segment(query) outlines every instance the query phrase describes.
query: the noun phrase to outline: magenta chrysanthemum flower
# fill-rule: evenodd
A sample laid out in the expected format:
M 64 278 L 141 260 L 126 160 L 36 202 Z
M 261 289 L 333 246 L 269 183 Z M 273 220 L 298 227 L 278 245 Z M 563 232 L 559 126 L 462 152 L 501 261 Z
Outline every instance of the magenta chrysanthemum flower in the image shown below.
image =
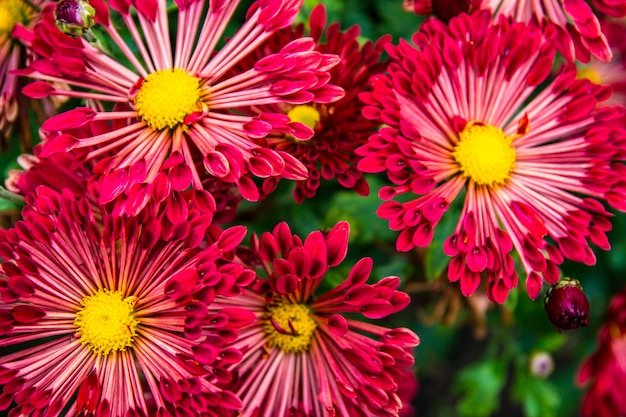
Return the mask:
M 442 18 L 448 19 L 462 12 L 472 12 L 480 8 L 490 10 L 496 18 L 501 15 L 510 17 L 517 21 L 550 27 L 551 37 L 556 44 L 559 51 L 569 60 L 577 59 L 584 62 L 588 62 L 591 55 L 603 61 L 610 61 L 612 56 L 610 47 L 594 9 L 611 16 L 617 17 L 626 16 L 626 3 L 622 1 L 608 0 L 593 0 L 589 2 L 582 0 L 463 0 L 404 0 L 404 9 L 411 10 L 418 14 L 428 14 L 433 13 Z
M 268 147 L 292 155 L 306 166 L 310 176 L 305 180 L 295 182 L 294 198 L 298 202 L 314 197 L 321 182 L 336 178 L 341 186 L 354 190 L 361 195 L 369 195 L 369 187 L 361 171 L 355 168 L 357 160 L 353 150 L 365 143 L 377 124 L 364 118 L 361 114 L 362 103 L 358 100 L 358 93 L 366 88 L 369 77 L 382 71 L 385 65 L 380 62 L 380 56 L 390 37 L 386 36 L 373 43 L 369 41 L 360 46 L 358 41 L 359 27 L 355 25 L 342 33 L 338 23 L 331 24 L 325 31 L 326 17 L 324 6 L 320 5 L 312 10 L 309 21 L 310 35 L 315 43 L 315 50 L 324 54 L 339 55 L 341 62 L 330 70 L 330 82 L 342 88 L 347 94 L 335 103 L 319 103 L 313 102 L 298 104 L 281 103 L 259 106 L 254 110 L 263 112 L 253 123 L 264 122 L 268 114 L 283 114 L 282 120 L 272 120 L 275 129 L 265 137 Z M 275 34 L 265 45 L 249 58 L 255 60 L 277 52 L 289 43 L 304 36 L 303 24 L 294 28 L 285 28 Z M 267 193 L 272 192 L 277 183 L 277 178 L 268 178 L 262 189 Z
M 623 164 L 626 131 L 603 124 L 623 113 L 623 108 L 598 107 L 610 94 L 610 88 L 575 78 L 574 64 L 567 64 L 554 80 L 546 81 L 553 63 L 554 48 L 537 28 L 501 18 L 499 24 L 492 26 L 490 13 L 484 11 L 471 15 L 461 15 L 446 25 L 435 19 L 428 20 L 412 38 L 419 49 L 405 42 L 387 49 L 393 60 L 389 67 L 389 75 L 372 79 L 373 91 L 360 95 L 369 106 L 364 109 L 365 116 L 387 124 L 356 152 L 364 157 L 358 166 L 365 172 L 385 172 L 393 185 L 382 188 L 378 194 L 384 201 L 377 214 L 388 221 L 391 229 L 400 231 L 396 247 L 403 252 L 432 243 L 435 226 L 455 201 L 461 202 L 457 226 L 442 248 L 452 259 L 447 270 L 450 281 L 459 281 L 463 295 L 473 294 L 483 279 L 488 282 L 487 294 L 492 301 L 503 302 L 511 289 L 517 286 L 518 277 L 511 252 L 516 250 L 526 275 L 526 288 L 531 299 L 538 296 L 544 280 L 555 284 L 559 278 L 558 264 L 565 258 L 591 265 L 596 261 L 589 242 L 603 249 L 610 248 L 605 232 L 611 229 L 608 213 L 599 200 L 605 200 L 619 210 L 626 210 L 625 168 Z
M 580 384 L 589 384 L 588 390 L 584 395 L 581 412 L 582 417 L 614 417 L 626 414 L 626 399 L 623 394 L 622 388 L 626 382 L 626 291 L 622 291 L 613 298 L 599 336 L 599 345 L 596 351 L 584 362 L 577 377 Z
M 115 128 L 109 133 L 83 138 L 61 135 L 49 144 L 56 152 L 77 148 L 89 148 L 87 159 L 111 152 L 115 154 L 94 166 L 97 173 L 106 173 L 145 160 L 148 182 L 161 171 L 169 155 L 178 154 L 181 160 L 175 167 L 195 189 L 202 189 L 202 178 L 208 174 L 238 186 L 245 199 L 256 200 L 260 195 L 251 177 L 305 180 L 308 175 L 304 165 L 288 153 L 269 149 L 257 143 L 273 126 L 272 115 L 268 114 L 263 125 L 249 123 L 253 118 L 244 111 L 251 107 L 276 103 L 330 103 L 343 95 L 342 89 L 328 84 L 328 70 L 337 63 L 338 57 L 314 51 L 314 41 L 306 38 L 294 40 L 274 54 L 265 57 L 236 76 L 228 76 L 234 66 L 262 44 L 276 31 L 291 24 L 303 0 L 259 1 L 252 6 L 242 27 L 218 50 L 225 28 L 240 1 L 211 1 L 207 7 L 204 0 L 176 2 L 177 9 L 170 13 L 165 0 L 140 2 L 118 1 L 106 4 L 101 0 L 92 0 L 96 13 L 95 20 L 108 35 L 108 47 L 115 50 L 109 56 L 83 39 L 66 36 L 56 28 L 51 7 L 44 10 L 42 23 L 35 28 L 30 44 L 40 57 L 22 74 L 38 80 L 23 91 L 32 98 L 56 95 L 96 100 L 115 106 L 109 110 L 100 111 L 89 108 L 77 108 L 48 119 L 42 126 L 47 131 L 65 131 L 95 120 L 112 121 Z M 127 44 L 114 23 L 114 17 L 120 19 L 133 41 Z M 49 82 L 62 81 L 74 87 L 73 91 L 56 88 Z M 170 14 L 176 15 L 175 34 L 170 34 Z M 115 121 L 131 120 L 117 127 Z
M 233 349 L 224 345 L 237 331 L 251 314 L 232 309 L 221 313 L 227 320 L 218 327 L 204 326 L 202 335 L 194 332 L 192 311 L 205 309 L 215 295 L 228 296 L 251 283 L 241 279 L 236 282 L 223 271 L 222 251 L 231 251 L 245 235 L 244 227 L 228 228 L 209 245 L 201 243 L 210 222 L 211 211 L 210 196 L 204 191 L 197 191 L 193 199 L 186 200 L 177 192 L 166 193 L 167 184 L 161 174 L 152 185 L 151 192 L 140 206 L 127 200 L 123 211 L 115 201 L 107 206 L 125 214 L 117 217 L 102 205 L 97 216 L 86 197 L 79 197 L 66 190 L 61 194 L 43 186 L 28 197 L 22 220 L 12 229 L 0 231 L 0 256 L 5 260 L 0 266 L 0 348 L 12 347 L 0 357 L 0 384 L 5 385 L 0 400 L 0 410 L 11 408 L 11 415 L 53 416 L 64 415 L 116 416 L 231 415 L 242 405 L 237 397 L 215 385 L 226 378 L 226 361 L 195 358 L 209 346 L 216 352 L 232 356 Z
M 15 0 L 3 0 L 0 4 L 0 139 L 3 143 L 10 135 L 13 125 L 17 118 L 21 107 L 18 101 L 18 79 L 12 72 L 22 66 L 26 59 L 26 52 L 21 44 L 15 36 L 15 32 L 19 32 L 24 28 L 35 24 L 40 18 L 38 8 L 49 2 L 45 0 L 33 0 L 29 1 Z
M 258 317 L 253 324 L 242 329 L 239 338 L 230 345 L 243 352 L 242 362 L 231 367 L 235 377 L 226 387 L 236 393 L 244 403 L 239 417 L 310 416 L 397 416 L 402 403 L 398 391 L 413 360 L 410 350 L 419 343 L 418 337 L 408 329 L 391 329 L 357 319 L 356 313 L 371 319 L 379 319 L 404 308 L 409 302 L 409 296 L 395 289 L 400 285 L 398 277 L 387 277 L 374 284 L 366 284 L 372 268 L 372 259 L 364 258 L 353 267 L 345 281 L 326 293 L 319 293 L 318 288 L 330 268 L 340 265 L 346 255 L 349 232 L 348 222 L 340 222 L 326 234 L 316 230 L 303 241 L 291 232 L 287 224 L 281 223 L 274 230 L 253 238 L 252 248 L 259 257 L 267 278 L 260 278 L 253 290 L 236 297 L 217 300 L 210 309 L 220 310 L 229 308 L 248 309 Z

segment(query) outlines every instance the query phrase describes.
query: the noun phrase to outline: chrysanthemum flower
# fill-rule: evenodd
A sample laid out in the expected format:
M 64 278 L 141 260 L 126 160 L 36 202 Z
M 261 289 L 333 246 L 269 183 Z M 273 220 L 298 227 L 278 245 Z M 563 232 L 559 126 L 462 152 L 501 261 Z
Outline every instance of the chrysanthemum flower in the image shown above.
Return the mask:
M 575 78 L 574 64 L 566 64 L 554 80 L 546 80 L 553 63 L 554 47 L 537 28 L 501 18 L 499 24 L 492 26 L 490 13 L 484 11 L 471 15 L 460 15 L 447 25 L 431 18 L 413 38 L 417 48 L 404 41 L 387 49 L 392 57 L 388 76 L 377 76 L 372 81 L 373 91 L 360 95 L 369 106 L 364 109 L 365 116 L 389 125 L 371 137 L 368 144 L 356 151 L 364 157 L 358 165 L 365 172 L 385 172 L 394 186 L 386 186 L 378 193 L 384 201 L 377 214 L 388 221 L 391 229 L 399 231 L 397 250 L 406 251 L 431 244 L 437 224 L 453 202 L 461 202 L 457 226 L 442 248 L 452 259 L 447 270 L 450 281 L 459 281 L 463 295 L 473 294 L 483 279 L 488 283 L 487 294 L 492 301 L 503 302 L 511 289 L 517 286 L 518 277 L 511 252 L 515 249 L 526 274 L 526 288 L 531 299 L 538 296 L 544 279 L 553 285 L 559 278 L 558 265 L 566 258 L 590 265 L 596 263 L 589 241 L 603 249 L 610 248 L 605 232 L 612 227 L 601 199 L 620 210 L 626 210 L 625 168 L 623 164 L 626 131 L 602 125 L 623 113 L 623 108 L 598 107 L 610 94 L 610 88 Z
M 309 21 L 310 35 L 315 42 L 315 50 L 325 54 L 339 55 L 341 62 L 330 70 L 330 82 L 342 88 L 347 93 L 343 98 L 333 103 L 319 103 L 313 102 L 297 104 L 281 103 L 259 106 L 253 110 L 264 113 L 252 123 L 258 123 L 266 118 L 265 114 L 283 114 L 282 121 L 274 120 L 274 130 L 265 137 L 267 145 L 272 149 L 288 153 L 303 163 L 309 171 L 309 178 L 296 182 L 294 197 L 297 202 L 314 197 L 321 182 L 336 178 L 341 186 L 354 190 L 361 195 L 369 195 L 369 187 L 361 171 L 356 168 L 356 156 L 353 151 L 365 142 L 377 124 L 364 118 L 361 114 L 362 104 L 358 98 L 358 93 L 366 88 L 369 77 L 382 71 L 385 65 L 380 62 L 380 56 L 390 37 L 386 36 L 373 43 L 369 41 L 360 46 L 358 41 L 359 27 L 355 25 L 342 33 L 338 23 L 331 24 L 325 31 L 326 17 L 324 6 L 320 5 L 312 10 Z M 294 28 L 285 28 L 278 32 L 261 48 L 248 58 L 256 61 L 266 55 L 276 53 L 289 43 L 304 36 L 304 29 L 302 24 Z M 273 190 L 277 182 L 276 178 L 266 179 L 263 189 L 267 194 Z
M 18 31 L 22 28 L 33 25 L 40 19 L 39 8 L 49 2 L 45 0 L 32 0 L 28 1 L 16 0 L 3 0 L 0 4 L 0 142 L 6 141 L 10 135 L 13 125 L 17 118 L 21 108 L 18 98 L 18 79 L 12 72 L 25 64 L 26 52 L 23 46 L 14 35 L 14 28 Z
M 444 19 L 448 19 L 462 12 L 470 13 L 481 8 L 491 11 L 496 18 L 501 15 L 513 18 L 517 21 L 550 27 L 551 37 L 556 44 L 559 51 L 570 61 L 575 58 L 584 62 L 588 62 L 591 55 L 603 61 L 611 61 L 611 50 L 594 9 L 611 16 L 617 17 L 626 16 L 626 3 L 622 1 L 606 0 L 573 0 L 569 1 L 555 0 L 405 0 L 403 8 L 413 11 L 418 14 L 428 14 L 432 13 Z
M 626 291 L 623 291 L 613 298 L 604 323 L 600 331 L 598 348 L 584 363 L 578 374 L 578 382 L 582 384 L 590 384 L 583 398 L 581 413 L 582 417 L 614 417 L 626 414 L 626 399 L 623 394 L 623 387 L 626 383 Z
M 11 408 L 11 415 L 53 416 L 63 415 L 117 416 L 232 415 L 241 405 L 237 396 L 216 386 L 228 374 L 219 354 L 233 358 L 233 349 L 224 347 L 228 338 L 221 335 L 236 335 L 238 327 L 252 320 L 250 314 L 232 309 L 221 314 L 225 320 L 218 326 L 206 326 L 201 336 L 192 331 L 196 310 L 204 310 L 216 295 L 227 296 L 238 291 L 252 279 L 235 281 L 220 269 L 227 267 L 221 255 L 239 244 L 245 233 L 243 226 L 227 229 L 209 245 L 202 243 L 212 212 L 208 193 L 198 190 L 196 198 L 186 200 L 176 192 L 166 192 L 167 181 L 162 174 L 152 184 L 150 198 L 141 205 L 131 205 L 128 198 L 123 215 L 117 216 L 101 205 L 97 217 L 86 197 L 76 196 L 67 189 L 61 194 L 43 186 L 28 197 L 22 220 L 12 229 L 0 231 L 0 255 L 4 261 L 0 266 L 0 347 L 4 352 L 0 359 L 0 384 L 4 385 L 0 400 L 0 410 Z M 206 351 L 208 344 L 219 357 L 211 359 L 197 353 Z M 107 205 L 121 211 L 116 201 Z
M 83 39 L 65 36 L 56 28 L 51 7 L 43 11 L 43 21 L 35 28 L 31 46 L 42 57 L 21 74 L 40 80 L 23 91 L 30 97 L 57 95 L 98 100 L 116 106 L 106 111 L 97 111 L 90 108 L 77 108 L 48 119 L 42 128 L 49 131 L 70 129 L 92 120 L 112 121 L 129 119 L 133 122 L 114 129 L 110 133 L 84 138 L 61 135 L 54 144 L 57 151 L 79 148 L 92 148 L 86 157 L 93 158 L 110 151 L 115 154 L 96 165 L 96 172 L 107 173 L 145 159 L 149 182 L 162 168 L 168 155 L 176 153 L 182 156 L 178 169 L 195 189 L 202 189 L 202 178 L 207 174 L 237 185 L 245 199 L 256 200 L 260 195 L 251 177 L 305 180 L 308 176 L 305 166 L 287 153 L 266 148 L 256 142 L 271 130 L 274 122 L 270 113 L 264 123 L 249 124 L 253 117 L 243 114 L 248 107 L 276 103 L 329 103 L 340 97 L 343 90 L 328 84 L 328 70 L 337 63 L 338 57 L 314 51 L 314 40 L 307 38 L 294 40 L 276 53 L 265 57 L 234 78 L 227 75 L 234 66 L 278 30 L 291 24 L 303 0 L 258 1 L 250 8 L 246 21 L 220 50 L 217 46 L 239 1 L 210 1 L 207 9 L 205 0 L 176 2 L 177 11 L 168 12 L 166 0 L 147 2 L 115 1 L 107 5 L 101 0 L 91 0 L 96 12 L 95 20 L 108 35 L 106 46 L 113 51 L 110 55 Z M 133 41 L 127 43 L 114 24 L 114 17 L 120 19 Z M 48 82 L 63 81 L 75 88 L 71 91 L 56 88 Z M 175 22 L 168 21 L 171 15 L 177 16 Z M 170 33 L 170 27 L 175 27 L 176 34 Z
M 243 405 L 240 417 L 309 416 L 397 416 L 402 404 L 398 391 L 413 360 L 410 350 L 419 343 L 418 337 L 408 329 L 391 329 L 358 319 L 359 313 L 369 319 L 380 319 L 400 310 L 409 303 L 409 297 L 396 289 L 399 284 L 398 277 L 387 277 L 374 284 L 366 284 L 372 268 L 372 259 L 364 258 L 353 267 L 344 282 L 323 294 L 318 288 L 330 268 L 339 265 L 346 255 L 349 225 L 341 221 L 326 234 L 316 230 L 303 241 L 291 232 L 286 223 L 280 223 L 271 233 L 266 232 L 258 239 L 254 236 L 252 248 L 260 258 L 264 270 L 253 290 L 236 297 L 217 299 L 210 309 L 220 310 L 229 308 L 248 309 L 256 315 L 257 321 L 241 330 L 239 338 L 230 345 L 243 353 L 242 362 L 231 367 L 235 379 L 225 386 L 241 398 Z

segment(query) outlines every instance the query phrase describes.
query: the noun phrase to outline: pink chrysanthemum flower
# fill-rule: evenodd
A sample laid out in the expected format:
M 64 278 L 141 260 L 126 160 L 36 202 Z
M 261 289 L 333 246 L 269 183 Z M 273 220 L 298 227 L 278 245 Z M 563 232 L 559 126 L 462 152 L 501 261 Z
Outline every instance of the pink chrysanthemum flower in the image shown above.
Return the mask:
M 17 118 L 21 107 L 18 98 L 18 78 L 12 72 L 24 64 L 26 59 L 26 52 L 19 40 L 15 37 L 14 32 L 19 32 L 21 28 L 33 25 L 40 19 L 39 8 L 49 2 L 45 0 L 32 0 L 28 1 L 18 0 L 3 0 L 0 4 L 0 142 L 6 141 L 10 135 L 13 125 Z
M 61 194 L 43 186 L 28 197 L 22 220 L 12 229 L 0 231 L 0 315 L 0 348 L 11 347 L 12 353 L 4 352 L 0 359 L 0 384 L 4 385 L 0 401 L 0 410 L 11 408 L 10 415 L 55 416 L 59 415 L 120 416 L 172 416 L 182 414 L 193 416 L 231 416 L 241 405 L 237 396 L 216 386 L 228 372 L 219 357 L 220 352 L 233 357 L 233 349 L 225 347 L 227 333 L 234 335 L 250 314 L 232 309 L 221 313 L 227 320 L 218 327 L 205 326 L 203 339 L 193 331 L 191 311 L 205 310 L 216 295 L 227 296 L 240 291 L 238 285 L 247 286 L 254 277 L 234 282 L 223 270 L 222 252 L 233 250 L 245 235 L 245 227 L 226 229 L 209 245 L 202 243 L 212 213 L 209 193 L 197 191 L 194 198 L 186 200 L 176 192 L 167 192 L 167 182 L 161 174 L 151 185 L 151 192 L 141 205 L 130 205 L 129 198 L 123 211 L 116 201 L 100 207 L 100 213 L 94 213 L 87 198 L 74 195 L 67 189 Z M 206 352 L 207 344 L 218 354 L 218 359 L 212 361 L 197 352 Z M 125 212 L 120 216 L 112 214 L 113 210 Z
M 268 114 L 283 114 L 282 121 L 274 120 L 274 130 L 264 138 L 270 148 L 288 153 L 303 163 L 309 171 L 309 178 L 296 182 L 294 197 L 297 202 L 314 197 L 321 182 L 336 178 L 342 187 L 352 189 L 361 195 L 369 195 L 369 187 L 361 171 L 355 168 L 357 160 L 353 150 L 365 143 L 377 124 L 364 118 L 361 114 L 362 103 L 358 100 L 358 93 L 364 90 L 370 77 L 383 70 L 384 64 L 380 62 L 380 56 L 390 37 L 386 36 L 373 43 L 369 41 L 360 46 L 358 41 L 359 27 L 355 25 L 342 33 L 338 23 L 331 24 L 325 31 L 326 17 L 324 6 L 320 5 L 312 10 L 309 21 L 310 35 L 315 42 L 315 50 L 325 54 L 338 55 L 341 59 L 340 63 L 330 70 L 330 82 L 342 88 L 347 93 L 343 98 L 333 103 L 317 103 L 313 102 L 298 104 L 280 103 L 259 106 L 253 110 L 264 112 L 256 119 L 258 123 L 263 122 Z M 289 43 L 304 36 L 304 28 L 302 24 L 294 28 L 286 28 L 276 33 L 265 45 L 248 58 L 256 60 L 279 51 Z M 276 187 L 277 178 L 266 179 L 263 189 L 267 194 Z
M 442 18 L 448 19 L 462 12 L 468 13 L 481 9 L 490 10 L 496 18 L 501 15 L 513 18 L 516 21 L 551 27 L 551 36 L 559 51 L 570 61 L 575 58 L 583 62 L 588 62 L 591 55 L 603 61 L 611 61 L 611 50 L 594 9 L 611 16 L 617 17 L 626 16 L 626 2 L 613 0 L 592 0 L 588 2 L 583 0 L 462 0 L 404 0 L 404 8 L 413 11 L 418 14 L 428 14 L 433 13 Z
M 241 398 L 243 405 L 240 417 L 309 416 L 397 416 L 402 404 L 397 387 L 404 382 L 404 374 L 414 362 L 410 350 L 419 343 L 418 337 L 408 329 L 391 329 L 372 323 L 358 320 L 357 313 L 371 319 L 380 319 L 404 308 L 409 302 L 409 297 L 396 289 L 399 284 L 398 277 L 387 277 L 374 284 L 366 284 L 372 268 L 372 259 L 364 258 L 353 267 L 346 280 L 326 293 L 319 292 L 319 286 L 329 269 L 340 264 L 346 255 L 349 230 L 348 222 L 340 222 L 326 234 L 316 230 L 303 241 L 291 232 L 287 224 L 281 223 L 272 231 L 253 238 L 252 248 L 261 260 L 266 278 L 259 277 L 253 291 L 246 291 L 243 295 L 226 299 L 217 299 L 210 310 L 231 308 L 248 309 L 256 315 L 257 321 L 241 330 L 239 338 L 230 345 L 243 352 L 242 362 L 231 367 L 235 378 L 226 387 Z
M 387 49 L 392 58 L 388 76 L 377 76 L 372 81 L 373 91 L 360 95 L 369 106 L 364 109 L 365 116 L 387 124 L 358 152 L 364 157 L 358 167 L 365 172 L 385 172 L 393 185 L 383 187 L 378 194 L 384 201 L 377 214 L 388 221 L 391 229 L 400 231 L 396 246 L 401 252 L 430 245 L 436 226 L 455 200 L 464 204 L 448 215 L 460 217 L 455 229 L 442 246 L 444 251 L 452 259 L 447 270 L 450 281 L 459 281 L 463 295 L 473 294 L 483 279 L 487 281 L 487 295 L 492 301 L 503 302 L 511 289 L 517 286 L 518 277 L 511 252 L 515 249 L 526 274 L 526 288 L 531 299 L 538 296 L 544 280 L 554 284 L 559 278 L 558 265 L 566 258 L 590 265 L 596 263 L 589 241 L 603 249 L 610 248 L 605 232 L 611 229 L 608 213 L 599 200 L 605 200 L 619 210 L 626 210 L 626 183 L 623 179 L 626 169 L 623 164 L 626 131 L 602 125 L 623 113 L 624 108 L 598 107 L 610 94 L 610 88 L 575 78 L 574 64 L 566 64 L 554 80 L 546 81 L 553 63 L 554 47 L 537 28 L 502 18 L 499 24 L 492 26 L 490 13 L 484 11 L 451 19 L 449 26 L 435 19 L 428 20 L 413 38 L 417 48 L 404 41 Z
M 269 149 L 256 142 L 273 127 L 272 115 L 268 114 L 264 125 L 250 124 L 253 116 L 245 115 L 245 110 L 251 107 L 276 103 L 330 103 L 343 95 L 342 89 L 328 84 L 328 70 L 338 62 L 339 57 L 314 51 L 314 41 L 307 37 L 292 41 L 276 53 L 265 57 L 236 76 L 228 76 L 234 66 L 267 40 L 275 31 L 292 24 L 303 0 L 259 1 L 251 6 L 246 21 L 220 50 L 217 46 L 239 1 L 188 1 L 176 1 L 176 9 L 169 13 L 166 0 L 137 2 L 117 1 L 106 4 L 101 0 L 92 0 L 96 20 L 108 37 L 106 44 L 114 51 L 109 55 L 81 38 L 70 38 L 56 28 L 51 7 L 44 10 L 42 23 L 35 28 L 30 44 L 41 58 L 21 74 L 38 80 L 23 91 L 32 98 L 56 95 L 97 100 L 114 106 L 110 110 L 100 111 L 89 108 L 77 108 L 48 119 L 42 126 L 47 131 L 64 131 L 94 120 L 132 120 L 109 133 L 83 138 L 61 135 L 47 145 L 59 152 L 75 148 L 89 148 L 88 160 L 110 152 L 115 154 L 95 165 L 95 172 L 106 173 L 145 160 L 148 182 L 168 164 L 170 169 L 176 168 L 194 188 L 200 189 L 207 173 L 224 181 L 237 184 L 244 198 L 255 201 L 260 195 L 251 177 L 305 180 L 308 175 L 304 165 L 288 153 Z M 113 19 L 119 18 L 133 40 L 129 45 L 117 29 Z M 72 91 L 56 88 L 49 82 L 62 81 L 74 87 Z M 172 154 L 180 154 L 180 162 L 173 166 L 164 161 Z M 170 25 L 169 17 L 176 16 L 176 22 Z M 176 34 L 170 33 L 170 27 L 175 27 Z
M 581 413 L 582 417 L 614 417 L 626 414 L 626 398 L 623 394 L 623 387 L 626 383 L 626 291 L 623 291 L 613 298 L 599 336 L 599 345 L 597 349 L 584 363 L 578 375 L 578 383 L 590 385 L 583 399 Z

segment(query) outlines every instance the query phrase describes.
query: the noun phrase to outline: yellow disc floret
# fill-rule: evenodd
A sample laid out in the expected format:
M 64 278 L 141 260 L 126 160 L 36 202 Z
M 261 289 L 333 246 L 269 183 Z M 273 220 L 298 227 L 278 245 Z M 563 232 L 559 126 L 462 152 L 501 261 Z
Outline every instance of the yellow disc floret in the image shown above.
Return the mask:
M 76 314 L 74 324 L 77 328 L 76 334 L 80 337 L 81 342 L 94 352 L 105 356 L 112 352 L 123 351 L 128 347 L 132 346 L 133 339 L 136 335 L 136 330 L 139 322 L 133 318 L 134 308 L 137 298 L 133 296 L 122 298 L 121 291 L 98 290 L 94 295 L 84 297 L 81 301 L 82 308 Z
M 297 105 L 288 111 L 287 115 L 291 121 L 299 122 L 313 129 L 320 120 L 320 114 L 318 110 L 314 107 L 309 105 Z
M 598 85 L 602 84 L 601 75 L 592 67 L 581 67 L 577 69 L 576 79 L 587 79 L 593 83 Z
M 144 79 L 138 92 L 134 99 L 134 103 L 141 119 L 145 121 L 149 126 L 156 130 L 161 130 L 167 128 L 171 129 L 183 122 L 187 115 L 202 110 L 200 80 L 179 68 L 160 70 L 150 74 Z
M 266 317 L 266 321 L 263 327 L 267 335 L 268 343 L 270 347 L 275 347 L 285 352 L 292 353 L 300 353 L 308 350 L 313 336 L 317 326 L 315 320 L 311 317 L 309 308 L 306 305 L 281 302 L 268 307 L 268 312 Z
M 515 148 L 511 146 L 512 138 L 505 135 L 502 129 L 490 125 L 475 122 L 469 123 L 460 134 L 460 139 L 452 154 L 459 166 L 465 177 L 469 178 L 477 184 L 491 186 L 504 184 L 515 166 L 516 154 Z
M 26 25 L 31 17 L 32 13 L 32 9 L 22 1 L 18 0 L 0 0 L 0 37 L 11 33 L 16 23 L 20 23 Z

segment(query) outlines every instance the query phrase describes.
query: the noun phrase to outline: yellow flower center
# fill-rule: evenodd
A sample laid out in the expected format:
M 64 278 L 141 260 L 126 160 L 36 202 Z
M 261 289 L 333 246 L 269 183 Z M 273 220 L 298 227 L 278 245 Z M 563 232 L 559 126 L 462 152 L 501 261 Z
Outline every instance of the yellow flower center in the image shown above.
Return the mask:
M 141 119 L 145 121 L 149 126 L 156 130 L 161 130 L 167 128 L 171 129 L 183 122 L 187 115 L 202 110 L 200 80 L 179 68 L 160 70 L 150 74 L 145 78 L 134 100 L 135 105 Z
M 300 353 L 308 350 L 310 346 L 312 338 L 317 326 L 315 321 L 310 314 L 310 310 L 306 306 L 301 304 L 279 303 L 268 308 L 267 320 L 263 327 L 267 335 L 268 343 L 270 347 L 276 347 L 284 352 L 293 353 Z
M 299 122 L 313 129 L 320 120 L 320 114 L 316 108 L 312 106 L 306 105 L 297 105 L 288 111 L 287 115 L 291 121 Z
M 123 351 L 128 347 L 132 346 L 133 338 L 137 335 L 136 330 L 139 323 L 133 316 L 134 308 L 137 298 L 133 296 L 122 298 L 121 291 L 98 290 L 95 295 L 84 297 L 81 301 L 82 309 L 77 312 L 74 324 L 78 328 L 76 333 L 80 336 L 81 343 L 88 346 L 95 353 L 105 356 L 112 352 Z
M 598 85 L 602 84 L 602 81 L 600 76 L 596 70 L 591 67 L 581 67 L 577 69 L 577 73 L 576 78 L 579 79 L 587 79 L 593 83 Z
M 23 1 L 17 0 L 0 0 L 0 37 L 11 33 L 16 23 L 20 23 L 26 25 L 32 15 L 32 9 L 26 5 Z
M 515 149 L 511 146 L 512 138 L 506 136 L 501 129 L 490 125 L 475 122 L 468 124 L 460 134 L 460 140 L 452 154 L 464 175 L 472 180 L 477 184 L 492 186 L 498 184 L 504 184 L 515 165 L 516 157 Z

